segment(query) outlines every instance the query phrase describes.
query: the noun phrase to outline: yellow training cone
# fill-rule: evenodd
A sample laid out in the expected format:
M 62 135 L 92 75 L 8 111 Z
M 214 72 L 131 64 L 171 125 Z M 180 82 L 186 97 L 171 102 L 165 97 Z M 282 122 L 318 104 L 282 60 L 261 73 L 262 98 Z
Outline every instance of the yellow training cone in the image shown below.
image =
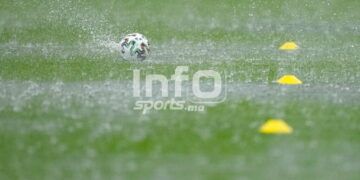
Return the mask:
M 291 42 L 286 42 L 278 48 L 280 49 L 281 50 L 289 51 L 298 49 L 298 45 L 294 42 L 290 41 Z
M 293 132 L 293 131 L 292 127 L 291 127 L 282 120 L 280 119 L 269 119 L 260 127 L 259 132 L 265 134 L 289 134 Z
M 295 76 L 293 75 L 286 75 L 282 76 L 279 80 L 278 78 L 277 83 L 281 84 L 290 85 L 295 85 L 302 84 L 302 81 Z

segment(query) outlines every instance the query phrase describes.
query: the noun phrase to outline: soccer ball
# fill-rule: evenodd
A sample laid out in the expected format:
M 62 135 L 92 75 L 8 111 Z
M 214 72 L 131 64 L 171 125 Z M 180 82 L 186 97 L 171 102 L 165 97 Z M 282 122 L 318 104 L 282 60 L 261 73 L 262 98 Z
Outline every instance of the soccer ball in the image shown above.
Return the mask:
M 122 57 L 126 60 L 145 60 L 149 55 L 150 50 L 149 47 L 149 43 L 147 39 L 144 35 L 137 33 L 127 34 L 124 38 L 121 39 L 120 44 L 120 52 Z

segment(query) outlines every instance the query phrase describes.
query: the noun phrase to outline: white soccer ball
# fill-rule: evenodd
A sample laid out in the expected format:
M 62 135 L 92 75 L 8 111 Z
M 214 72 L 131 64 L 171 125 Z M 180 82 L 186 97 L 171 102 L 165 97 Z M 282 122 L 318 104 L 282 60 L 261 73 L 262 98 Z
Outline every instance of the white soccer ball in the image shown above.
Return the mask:
M 147 39 L 144 35 L 137 33 L 127 34 L 124 38 L 121 39 L 120 44 L 120 52 L 122 57 L 126 60 L 145 60 L 149 55 L 150 50 L 149 45 L 149 43 Z

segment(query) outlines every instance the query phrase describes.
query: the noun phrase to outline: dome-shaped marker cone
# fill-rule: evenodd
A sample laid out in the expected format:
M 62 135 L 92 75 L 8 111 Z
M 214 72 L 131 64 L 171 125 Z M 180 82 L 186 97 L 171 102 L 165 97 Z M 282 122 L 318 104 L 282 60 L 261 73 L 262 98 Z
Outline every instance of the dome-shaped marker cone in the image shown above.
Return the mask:
M 297 44 L 295 42 L 289 41 L 290 42 L 286 42 L 279 47 L 280 50 L 289 51 L 295 50 L 299 48 Z
M 259 128 L 259 132 L 265 134 L 291 134 L 293 131 L 292 127 L 291 127 L 281 119 L 269 119 Z
M 302 84 L 302 81 L 295 76 L 293 75 L 286 75 L 282 76 L 279 80 L 278 78 L 277 83 L 287 85 L 295 85 Z

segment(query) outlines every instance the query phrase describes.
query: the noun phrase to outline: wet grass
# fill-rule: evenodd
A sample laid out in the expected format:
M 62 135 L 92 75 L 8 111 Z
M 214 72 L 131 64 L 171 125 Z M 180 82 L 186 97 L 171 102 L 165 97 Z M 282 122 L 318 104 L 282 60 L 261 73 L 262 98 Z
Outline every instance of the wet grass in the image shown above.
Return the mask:
M 281 1 L 173 1 L 57 1 L 0 1 L 0 179 L 240 179 L 359 179 L 360 160 L 358 155 L 359 143 L 360 91 L 359 40 L 360 18 L 359 1 Z M 213 106 L 207 106 L 204 112 L 171 111 L 167 110 L 155 111 L 144 114 L 132 109 L 136 98 L 132 97 L 132 69 L 141 69 L 143 74 L 163 74 L 170 78 L 178 65 L 189 66 L 189 76 L 198 70 L 212 69 L 226 74 L 226 82 L 229 87 L 226 102 Z M 113 46 L 123 35 L 131 32 L 143 32 L 150 40 L 152 51 L 151 57 L 143 62 L 122 61 Z M 259 126 L 269 118 L 282 118 L 294 128 L 294 133 L 286 136 L 270 136 L 257 133 Z M 283 74 L 294 74 L 305 83 L 299 86 L 280 86 L 273 82 Z M 295 40 L 301 49 L 288 53 L 279 51 L 278 47 L 286 40 Z

